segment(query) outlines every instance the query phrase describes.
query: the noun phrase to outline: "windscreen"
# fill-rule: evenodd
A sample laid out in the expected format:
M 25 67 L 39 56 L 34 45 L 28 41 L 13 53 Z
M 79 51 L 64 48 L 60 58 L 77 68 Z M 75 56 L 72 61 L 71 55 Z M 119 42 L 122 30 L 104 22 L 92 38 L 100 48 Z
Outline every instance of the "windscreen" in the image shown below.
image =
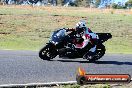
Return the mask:
M 65 33 L 66 31 L 62 29 L 58 30 L 60 31 L 54 31 L 51 35 L 50 42 L 55 43 L 53 44 L 57 44 L 64 39 L 65 35 Z

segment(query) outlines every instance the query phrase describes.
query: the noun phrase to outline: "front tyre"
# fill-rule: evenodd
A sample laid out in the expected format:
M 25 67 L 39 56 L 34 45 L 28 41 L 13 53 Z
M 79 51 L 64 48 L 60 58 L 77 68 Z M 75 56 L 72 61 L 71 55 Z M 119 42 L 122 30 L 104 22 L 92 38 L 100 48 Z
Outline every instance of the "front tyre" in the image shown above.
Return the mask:
M 39 51 L 39 57 L 44 60 L 50 60 L 56 57 L 57 55 L 57 53 L 55 49 L 53 49 L 53 47 L 49 45 L 47 45 Z

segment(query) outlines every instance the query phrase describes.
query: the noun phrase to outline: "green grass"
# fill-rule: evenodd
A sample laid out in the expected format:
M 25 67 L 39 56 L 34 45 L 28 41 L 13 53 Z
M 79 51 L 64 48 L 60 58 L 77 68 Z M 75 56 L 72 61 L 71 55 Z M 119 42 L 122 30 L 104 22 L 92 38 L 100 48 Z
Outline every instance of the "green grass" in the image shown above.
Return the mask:
M 113 12 L 111 15 L 111 11 L 105 13 L 95 9 L 91 10 L 86 8 L 78 8 L 68 7 L 70 8 L 62 7 L 37 7 L 19 6 L 0 6 L 0 49 L 6 49 L 25 50 L 38 50 L 48 42 L 48 40 L 52 31 L 58 29 L 56 28 L 71 27 L 75 27 L 75 25 L 78 21 L 82 19 L 87 20 L 87 26 L 88 26 L 95 32 L 101 32 L 105 33 L 108 32 L 112 34 L 113 38 L 105 43 L 107 51 L 107 53 L 127 53 L 131 54 L 132 52 L 132 15 L 126 14 L 125 13 L 121 14 L 117 14 Z

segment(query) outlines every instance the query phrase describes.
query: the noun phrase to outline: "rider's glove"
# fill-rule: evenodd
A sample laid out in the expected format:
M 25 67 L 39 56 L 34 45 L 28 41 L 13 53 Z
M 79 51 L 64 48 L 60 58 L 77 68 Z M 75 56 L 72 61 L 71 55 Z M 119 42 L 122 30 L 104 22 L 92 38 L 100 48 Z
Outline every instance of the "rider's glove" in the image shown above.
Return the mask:
M 67 28 L 67 31 L 75 31 L 75 29 L 73 28 Z

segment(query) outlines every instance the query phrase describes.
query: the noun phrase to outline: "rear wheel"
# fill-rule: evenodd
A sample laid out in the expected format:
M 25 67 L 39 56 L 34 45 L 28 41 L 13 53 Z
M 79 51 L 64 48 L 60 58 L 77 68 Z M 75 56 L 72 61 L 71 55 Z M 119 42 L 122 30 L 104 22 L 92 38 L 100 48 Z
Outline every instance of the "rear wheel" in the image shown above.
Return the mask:
M 95 53 L 91 52 L 86 53 L 83 57 L 85 59 L 90 60 L 88 61 L 93 62 L 99 59 L 103 56 L 104 56 L 106 50 L 104 45 L 102 43 L 101 45 L 97 45 L 96 52 Z
M 98 45 L 97 48 L 95 58 L 95 60 L 97 60 L 103 57 L 105 53 L 106 50 L 104 45 L 102 44 L 100 45 Z
M 53 46 L 47 45 L 39 51 L 39 57 L 44 60 L 50 60 L 56 57 L 57 55 L 57 51 L 56 50 L 51 47 Z

